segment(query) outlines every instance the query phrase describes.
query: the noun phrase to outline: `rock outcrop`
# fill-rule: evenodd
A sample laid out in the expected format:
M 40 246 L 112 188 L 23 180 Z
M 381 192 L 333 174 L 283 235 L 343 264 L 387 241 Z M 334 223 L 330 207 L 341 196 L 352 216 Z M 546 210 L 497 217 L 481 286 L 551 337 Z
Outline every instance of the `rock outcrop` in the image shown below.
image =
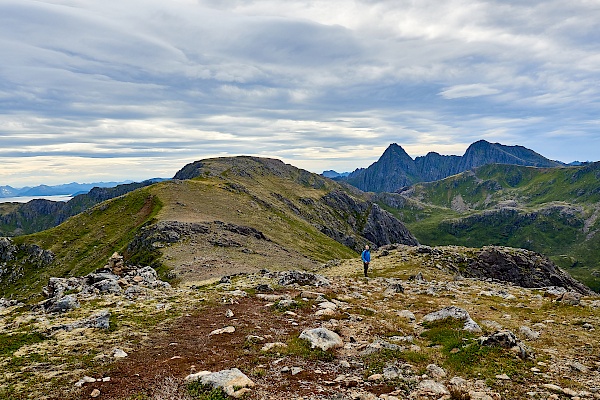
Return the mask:
M 484 279 L 491 278 L 506 282 L 512 282 L 520 286 L 530 288 L 537 288 L 553 286 L 559 286 L 579 293 L 589 295 L 594 293 L 581 283 L 574 279 L 567 273 L 559 268 L 545 256 L 528 250 L 494 246 L 489 246 L 481 249 L 475 259 L 469 260 L 465 268 L 461 268 L 461 272 L 466 276 Z

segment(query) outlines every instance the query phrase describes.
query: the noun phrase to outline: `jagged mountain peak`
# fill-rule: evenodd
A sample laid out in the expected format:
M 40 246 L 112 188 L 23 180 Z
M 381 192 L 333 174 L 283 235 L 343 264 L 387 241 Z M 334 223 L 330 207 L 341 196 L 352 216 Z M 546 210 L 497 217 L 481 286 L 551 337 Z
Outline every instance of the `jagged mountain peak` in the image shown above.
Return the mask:
M 478 140 L 470 145 L 463 156 L 447 155 L 441 155 L 436 152 L 430 152 L 425 156 L 417 157 L 413 160 L 397 142 L 390 144 L 378 161 L 365 169 L 358 169 L 346 178 L 349 183 L 364 191 L 385 192 L 393 192 L 404 187 L 420 182 L 428 182 L 437 180 L 487 164 L 509 164 L 539 167 L 552 167 L 565 166 L 562 163 L 550 160 L 530 149 L 519 145 L 509 146 L 498 143 L 491 143 L 485 140 Z

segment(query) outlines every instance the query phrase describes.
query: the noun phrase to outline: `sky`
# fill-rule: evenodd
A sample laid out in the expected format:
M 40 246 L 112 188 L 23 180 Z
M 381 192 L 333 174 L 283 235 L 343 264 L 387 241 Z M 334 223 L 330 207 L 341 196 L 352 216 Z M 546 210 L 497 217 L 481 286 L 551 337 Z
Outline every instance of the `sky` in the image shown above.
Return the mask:
M 0 185 L 20 186 L 172 177 L 183 165 L 203 158 L 242 155 L 272 157 L 319 174 L 324 170 L 349 171 L 372 164 L 392 142 L 401 145 L 413 158 L 431 152 L 460 155 L 476 140 L 527 147 L 551 159 L 567 162 L 600 160 L 600 0 L 443 0 L 328 0 L 324 1 L 272 0 L 0 0 Z

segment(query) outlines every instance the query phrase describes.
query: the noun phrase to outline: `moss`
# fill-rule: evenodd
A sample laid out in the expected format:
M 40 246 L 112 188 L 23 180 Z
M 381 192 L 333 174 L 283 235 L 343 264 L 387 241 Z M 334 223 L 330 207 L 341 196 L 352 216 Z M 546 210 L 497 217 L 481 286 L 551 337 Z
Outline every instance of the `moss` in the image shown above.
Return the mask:
M 318 348 L 311 348 L 309 342 L 305 340 L 301 339 L 297 337 L 292 337 L 287 342 L 288 348 L 283 348 L 281 352 L 290 355 L 298 356 L 304 358 L 304 359 L 317 360 L 329 362 L 335 359 L 335 354 L 331 351 L 325 351 Z
M 10 335 L 4 333 L 0 333 L 0 356 L 4 356 L 13 354 L 16 351 L 23 346 L 38 343 L 48 339 L 40 333 L 35 332 L 33 333 L 18 333 Z
M 227 394 L 220 388 L 214 388 L 210 385 L 203 384 L 198 380 L 188 383 L 186 388 L 188 393 L 193 399 L 204 400 L 228 400 L 229 398 Z

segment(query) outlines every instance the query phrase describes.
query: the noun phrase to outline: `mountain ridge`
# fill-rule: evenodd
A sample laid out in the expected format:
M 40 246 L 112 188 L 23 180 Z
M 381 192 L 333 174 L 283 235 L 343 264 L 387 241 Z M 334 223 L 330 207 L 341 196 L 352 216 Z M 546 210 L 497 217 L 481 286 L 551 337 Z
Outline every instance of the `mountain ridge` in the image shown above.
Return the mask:
M 338 178 L 366 192 L 395 192 L 403 187 L 420 182 L 427 182 L 439 180 L 476 167 L 488 164 L 509 164 L 542 167 L 557 167 L 566 165 L 559 162 L 550 160 L 535 152 L 522 146 L 508 146 L 497 143 L 491 143 L 484 140 L 479 140 L 468 147 L 463 156 L 446 156 L 432 151 L 425 156 L 417 157 L 413 160 L 397 143 L 390 144 L 379 159 L 367 168 L 357 169 L 346 177 Z

